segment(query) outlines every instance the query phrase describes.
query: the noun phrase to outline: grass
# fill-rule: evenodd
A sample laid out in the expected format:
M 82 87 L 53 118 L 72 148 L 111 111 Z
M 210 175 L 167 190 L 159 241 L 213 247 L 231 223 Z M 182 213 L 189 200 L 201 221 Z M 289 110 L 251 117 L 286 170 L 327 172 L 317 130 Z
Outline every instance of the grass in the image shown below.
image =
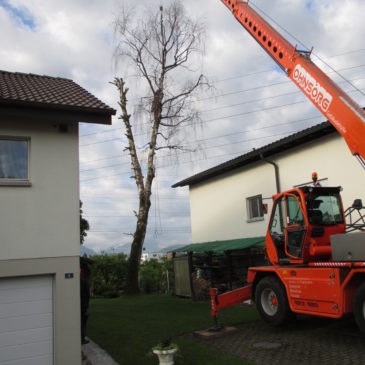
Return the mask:
M 111 299 L 93 299 L 90 304 L 87 331 L 88 336 L 103 348 L 121 365 L 138 365 L 143 364 L 150 365 L 157 364 L 157 358 L 151 354 L 151 348 L 163 340 L 172 337 L 173 342 L 178 344 L 180 351 L 178 362 L 185 365 L 205 364 L 214 365 L 228 364 L 233 365 L 249 365 L 242 360 L 234 358 L 207 347 L 193 340 L 190 336 L 194 330 L 204 329 L 212 326 L 209 303 L 195 302 L 188 300 L 165 295 L 140 295 L 140 296 Z M 220 321 L 227 326 L 257 319 L 256 311 L 252 308 L 242 307 L 234 307 L 221 312 Z

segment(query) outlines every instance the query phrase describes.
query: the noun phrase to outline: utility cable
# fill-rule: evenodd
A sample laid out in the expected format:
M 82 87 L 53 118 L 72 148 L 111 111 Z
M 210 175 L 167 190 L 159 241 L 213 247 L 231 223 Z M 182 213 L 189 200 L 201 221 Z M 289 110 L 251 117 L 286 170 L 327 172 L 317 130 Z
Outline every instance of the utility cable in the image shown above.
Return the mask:
M 213 137 L 206 138 L 194 140 L 191 142 L 203 142 L 218 139 L 236 135 L 249 133 L 280 126 L 287 125 L 319 118 L 323 118 L 324 117 L 320 114 L 318 115 L 301 119 L 292 120 L 287 122 L 281 123 L 272 124 L 270 125 L 258 128 L 241 131 L 237 131 L 235 132 L 217 136 Z M 85 161 L 81 163 L 82 165 L 101 161 L 106 160 L 120 158 L 124 158 L 127 156 L 125 155 L 115 155 L 109 157 L 98 159 Z M 122 164 L 130 164 L 130 161 L 127 162 Z M 81 173 L 84 170 L 80 170 Z
M 272 72 L 273 70 L 271 69 L 269 70 L 264 70 L 251 73 L 239 76 L 234 76 L 224 79 L 216 81 L 214 82 L 217 83 L 235 79 L 242 78 L 262 73 Z M 113 129 L 109 129 L 104 131 L 88 133 L 80 135 L 80 137 L 85 137 L 97 134 L 108 133 L 110 132 L 119 130 L 119 128 L 115 128 Z M 331 56 L 328 58 L 333 58 L 338 57 L 344 55 L 355 53 L 360 51 L 364 51 L 365 49 L 360 49 L 356 50 L 350 51 L 337 55 Z M 336 71 L 344 71 L 352 69 L 359 68 L 364 66 L 364 64 L 361 65 L 343 68 Z M 216 98 L 221 96 L 217 95 L 219 96 L 217 96 L 211 98 Z M 267 87 L 272 86 L 267 84 Z
M 243 134 L 244 133 L 253 132 L 279 126 L 288 125 L 292 125 L 292 124 L 319 118 L 323 116 L 319 115 L 314 117 L 301 119 L 300 120 L 292 121 L 274 125 L 267 126 L 243 132 L 237 133 L 228 134 L 224 136 L 214 137 L 205 139 L 197 140 L 194 142 L 203 142 L 209 140 L 221 138 L 233 135 Z M 278 135 L 269 135 L 271 136 L 256 137 L 258 138 L 235 142 L 231 142 L 227 144 L 218 145 L 214 145 L 201 149 L 204 151 L 210 149 L 218 148 L 239 143 L 243 143 L 255 141 L 262 138 L 274 137 Z M 98 170 L 106 168 L 113 168 L 111 167 L 130 165 L 130 161 L 126 162 L 109 165 L 98 167 L 88 169 L 80 170 L 80 173 Z M 177 153 L 177 155 L 181 155 L 186 154 L 191 152 L 188 151 Z
M 263 14 L 281 29 L 288 34 L 299 43 L 303 45 L 308 50 L 306 51 L 310 51 L 310 48 L 308 47 L 301 41 L 291 33 L 287 30 L 284 28 L 270 16 L 266 13 L 260 8 L 251 1 L 251 3 L 257 10 Z M 312 51 L 313 56 L 314 55 L 322 62 L 334 72 L 350 85 L 356 90 L 365 96 L 365 93 L 364 93 L 348 80 L 340 73 L 336 70 L 330 65 L 321 57 L 317 54 Z
M 301 103 L 308 101 L 308 99 L 304 99 L 303 101 L 291 103 L 275 106 L 268 108 L 257 109 L 253 111 L 243 113 L 235 114 L 233 116 L 237 116 L 249 114 L 256 112 L 265 111 L 272 109 L 276 109 L 278 108 Z M 113 138 L 101 141 L 88 143 L 79 145 L 79 147 L 86 147 L 109 142 L 122 141 L 122 137 L 116 137 L 118 138 Z M 232 117 L 232 114 L 227 116 L 224 116 L 219 118 L 204 120 L 200 124 L 212 122 Z M 285 94 L 270 96 L 266 98 L 258 99 L 257 101 L 261 101 L 287 95 L 289 94 L 285 92 Z M 141 133 L 134 136 L 138 137 L 148 135 L 148 133 Z M 357 81 L 365 79 L 365 77 L 361 77 L 351 80 L 353 81 Z M 300 94 L 300 91 L 296 91 L 290 94 Z M 249 102 L 243 102 L 239 104 L 243 104 L 241 105 L 248 103 L 256 101 L 251 101 Z M 251 91 L 252 89 L 241 90 L 241 92 L 247 91 Z M 354 92 L 351 89 L 348 93 Z M 365 89 L 360 89 L 363 90 Z M 201 111 L 204 112 L 206 111 Z
M 194 161 L 187 161 L 168 164 L 157 166 L 157 168 L 164 168 L 179 165 L 194 163 L 201 161 L 205 161 L 207 160 L 214 159 L 222 157 L 235 155 L 238 157 L 247 153 L 253 149 L 251 148 L 249 149 L 244 151 L 228 153 L 202 158 Z M 110 177 L 118 176 L 130 173 L 130 171 L 124 171 L 115 174 L 105 175 L 91 178 L 81 179 L 80 182 L 84 182 L 99 179 Z M 291 131 L 287 131 L 289 132 L 284 132 L 280 135 L 284 136 L 292 134 L 296 132 Z M 270 136 L 260 137 L 259 137 L 253 140 L 258 140 L 268 138 L 272 138 L 271 134 Z

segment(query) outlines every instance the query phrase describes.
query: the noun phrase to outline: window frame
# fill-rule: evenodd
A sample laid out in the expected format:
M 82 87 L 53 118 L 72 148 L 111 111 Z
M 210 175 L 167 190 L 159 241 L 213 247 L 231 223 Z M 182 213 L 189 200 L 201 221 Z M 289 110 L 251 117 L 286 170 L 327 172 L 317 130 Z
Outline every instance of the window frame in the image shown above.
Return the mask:
M 247 223 L 248 222 L 249 223 L 261 221 L 265 220 L 264 216 L 263 201 L 262 194 L 258 194 L 258 195 L 251 196 L 246 198 Z M 251 214 L 252 210 L 252 202 L 255 201 L 258 206 L 258 209 L 260 216 L 254 217 L 253 218 Z
M 1 178 L 0 176 L 0 186 L 32 186 L 31 182 L 30 181 L 30 141 L 31 141 L 30 137 L 14 136 L 0 135 L 0 142 L 1 140 L 10 141 L 19 141 L 26 142 L 27 144 L 27 168 L 26 173 L 27 177 L 25 179 L 11 178 Z

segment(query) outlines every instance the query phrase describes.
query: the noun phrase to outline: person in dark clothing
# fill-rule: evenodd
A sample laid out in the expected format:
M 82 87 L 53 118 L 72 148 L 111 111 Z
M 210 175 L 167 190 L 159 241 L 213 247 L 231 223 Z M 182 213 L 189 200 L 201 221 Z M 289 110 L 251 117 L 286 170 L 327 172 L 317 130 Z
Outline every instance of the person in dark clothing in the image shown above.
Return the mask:
M 85 264 L 81 264 L 80 269 L 80 292 L 81 314 L 81 344 L 85 344 L 89 342 L 86 338 L 86 324 L 88 316 L 88 309 L 90 297 L 90 289 L 88 277 L 88 268 Z

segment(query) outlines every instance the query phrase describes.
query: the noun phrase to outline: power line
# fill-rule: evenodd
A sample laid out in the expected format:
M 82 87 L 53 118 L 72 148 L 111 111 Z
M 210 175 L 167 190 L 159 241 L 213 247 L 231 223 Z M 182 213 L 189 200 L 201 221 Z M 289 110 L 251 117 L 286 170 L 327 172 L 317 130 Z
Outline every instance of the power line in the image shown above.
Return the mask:
M 180 229 L 165 229 L 159 230 L 159 232 L 157 233 L 162 234 L 168 232 L 174 232 L 189 233 L 190 227 L 185 228 L 187 229 L 182 228 Z M 126 232 L 125 231 L 115 230 L 89 230 L 88 233 L 115 233 L 126 234 Z
M 196 100 L 196 102 L 205 101 L 215 99 L 218 97 L 222 97 L 227 96 L 234 95 L 250 91 L 255 91 L 263 88 L 280 85 L 287 84 L 292 84 L 292 81 L 282 81 L 280 82 L 272 83 L 267 85 L 263 85 L 246 89 L 221 94 L 217 96 L 208 97 Z M 355 80 L 350 80 L 353 81 L 357 81 Z
M 237 79 L 244 78 L 255 75 L 260 74 L 271 72 L 273 71 L 272 67 L 271 69 L 254 72 L 242 75 L 232 76 L 214 81 L 215 83 L 219 83 L 227 81 L 235 80 Z M 327 58 L 334 58 L 339 57 L 345 55 L 356 53 L 363 51 L 365 51 L 365 48 L 361 49 L 359 49 L 345 52 L 340 54 L 330 56 Z M 212 78 L 212 76 L 209 77 Z
M 290 103 L 282 105 L 270 107 L 269 108 L 257 109 L 253 111 L 246 112 L 232 115 L 224 116 L 218 118 L 205 120 L 202 121 L 201 124 L 212 122 L 233 117 L 245 115 L 262 111 L 266 111 L 282 107 L 290 106 L 296 104 L 306 102 L 309 100 L 306 98 L 299 102 Z M 290 95 L 297 94 L 301 94 L 300 90 L 295 92 L 281 94 L 272 96 L 240 103 L 233 105 L 234 106 L 248 104 L 258 101 L 268 100 L 273 98 L 277 98 L 277 97 Z M 122 142 L 122 137 L 117 137 L 115 138 L 109 139 L 90 143 L 86 144 L 79 145 L 79 147 L 84 147 L 111 142 L 118 141 Z M 359 77 L 350 81 L 357 81 L 365 79 L 365 77 Z M 249 89 L 245 89 L 240 92 L 255 90 L 257 88 L 253 88 Z M 227 107 L 222 107 L 214 109 L 208 111 L 213 111 L 225 108 Z M 137 134 L 136 137 L 145 135 L 149 134 L 147 133 Z M 347 92 L 350 93 L 355 91 L 353 89 Z M 345 83 L 343 82 L 339 82 L 338 84 Z M 202 111 L 202 113 L 206 112 L 206 111 Z M 288 83 L 287 81 L 283 83 Z M 364 90 L 363 88 L 359 90 Z
M 239 144 L 256 141 L 259 139 L 261 139 L 275 137 L 283 135 L 287 133 L 292 133 L 292 131 L 288 132 L 284 132 L 276 134 L 273 134 L 269 136 L 264 136 L 246 140 L 242 140 L 234 142 L 231 142 L 219 145 L 215 145 L 207 147 L 203 149 L 205 151 L 211 149 L 219 148 L 232 145 Z M 114 167 L 119 166 L 123 166 L 127 163 L 120 163 L 122 164 L 117 164 L 100 167 L 93 168 L 85 170 L 80 170 L 80 172 L 85 172 L 103 169 L 106 168 Z M 184 152 L 181 153 L 177 155 L 180 155 L 184 153 Z
M 189 197 L 187 196 L 183 197 L 174 195 L 173 197 L 171 196 L 167 195 L 163 196 L 158 197 L 163 200 L 179 200 L 179 199 L 183 200 Z M 139 201 L 138 200 L 138 196 L 132 196 L 129 194 L 118 194 L 118 199 L 122 200 L 131 199 Z M 108 204 L 111 202 L 101 201 L 102 202 L 95 201 L 91 202 L 93 203 L 88 202 L 84 202 L 83 201 L 84 205 L 98 204 Z M 94 196 L 93 199 L 101 199 L 106 200 L 107 196 Z M 116 196 L 110 196 L 109 199 L 114 199 L 112 200 L 117 201 L 115 197 Z M 85 195 L 84 195 L 82 196 L 87 196 Z
M 223 81 L 233 79 L 241 78 L 262 73 L 266 73 L 270 71 L 272 72 L 272 68 L 271 70 L 268 70 L 260 71 L 244 75 L 234 77 L 234 76 L 226 79 L 220 80 Z M 80 135 L 80 137 L 84 137 L 93 135 L 98 134 L 113 132 L 121 129 L 119 128 L 112 128 L 114 129 L 110 129 L 103 131 L 96 132 Z M 340 69 L 336 71 L 329 72 L 328 74 L 340 71 L 345 71 L 362 67 L 365 65 L 363 64 L 361 65 L 353 66 Z M 199 101 L 208 100 L 218 98 L 222 96 L 232 95 L 231 94 L 233 93 L 229 93 L 227 94 L 223 94 L 211 97 L 207 99 L 201 99 L 196 101 Z M 355 51 L 351 51 L 340 54 L 341 55 L 331 56 L 330 58 L 338 57 L 342 55 L 349 54 L 357 52 L 356 49 Z M 270 84 L 261 86 L 259 88 L 271 87 L 272 86 L 278 85 L 278 82 L 274 84 Z M 288 81 L 285 81 L 287 82 L 283 82 L 279 83 L 280 84 L 288 84 L 292 82 Z M 241 93 L 245 91 L 238 91 L 236 92 L 232 92 L 235 93 Z M 361 49 L 357 51 L 364 51 L 365 49 Z M 249 89 L 246 91 L 250 91 L 253 89 Z M 352 81 L 356 81 L 354 80 L 349 80 Z
M 268 111 L 276 109 L 285 107 L 289 107 L 295 105 L 308 102 L 307 98 L 303 99 L 303 100 L 275 106 L 264 108 L 256 109 L 251 111 L 233 114 L 231 115 L 215 118 L 206 120 L 201 122 L 203 124 L 218 121 L 220 120 L 233 118 L 240 117 L 245 115 L 254 114 L 254 113 Z M 79 172 L 84 172 L 99 169 L 106 168 L 104 167 L 100 167 L 98 168 L 94 168 L 90 169 L 82 170 Z M 122 163 L 113 165 L 109 165 L 110 167 L 113 166 L 121 166 L 123 165 L 130 164 L 130 162 Z M 105 143 L 111 140 L 105 140 L 107 141 L 95 142 L 95 144 L 100 143 Z M 199 143 L 199 140 L 194 141 Z M 363 78 L 360 79 L 364 79 L 365 77 Z
M 294 133 L 291 131 L 289 132 L 285 132 L 273 135 L 261 137 L 253 138 L 255 139 L 244 140 L 232 143 L 225 144 L 216 146 L 211 146 L 204 149 L 205 150 L 214 148 L 218 148 L 233 144 L 238 144 L 247 142 L 251 142 L 256 141 L 262 139 L 268 138 L 275 137 L 289 133 Z M 106 168 L 119 166 L 123 166 L 126 164 L 113 164 L 115 165 L 110 165 L 101 167 L 84 170 L 79 171 L 81 172 L 85 172 L 103 169 Z M 87 181 L 87 179 L 83 180 L 80 181 Z M 166 166 L 170 166 L 170 163 L 169 165 Z M 128 173 L 130 172 L 129 170 Z
M 334 58 L 345 55 L 356 53 L 360 52 L 365 51 L 365 48 L 361 48 L 363 49 L 351 50 L 353 51 L 347 51 L 338 55 L 327 56 L 329 57 L 327 58 Z
M 260 137 L 250 140 L 246 140 L 228 144 L 228 145 L 233 144 L 248 142 L 253 142 L 251 141 L 257 140 L 275 137 L 276 136 L 290 134 L 294 133 L 294 131 L 284 132 L 279 134 Z M 111 165 L 79 171 L 82 172 L 91 171 L 111 167 L 128 165 L 131 162 L 127 162 L 125 163 Z M 230 117 L 235 117 L 260 111 L 272 110 L 279 107 L 273 107 L 271 108 L 263 109 L 250 112 L 233 115 Z M 293 124 L 299 122 L 305 121 L 311 119 L 324 118 L 320 115 L 318 116 L 304 119 L 292 122 L 283 123 L 282 125 L 287 124 Z M 177 164 L 194 163 L 199 161 L 211 159 L 212 158 L 226 156 L 224 155 L 220 155 L 218 156 L 214 156 L 207 158 L 194 161 L 181 162 Z M 98 179 L 101 177 L 96 177 L 94 178 L 81 179 L 80 182 L 83 182 Z M 226 143 L 225 145 L 213 146 L 208 147 L 202 150 L 222 147 L 227 145 Z M 159 168 L 169 167 L 176 164 L 177 163 L 173 164 L 169 164 L 164 166 L 159 166 Z M 306 100 L 299 102 L 286 105 L 291 105 L 301 103 L 307 101 Z M 115 174 L 118 175 L 125 174 L 130 172 L 131 171 L 125 172 Z M 218 118 L 214 120 L 207 121 L 205 122 L 215 121 L 224 118 Z M 237 154 L 237 152 L 226 154 L 229 155 Z M 115 176 L 114 174 L 106 176 L 107 177 Z M 221 138 L 219 137 L 214 137 L 210 139 Z M 264 127 L 261 129 L 270 128 L 268 127 Z M 247 132 L 255 131 L 251 130 Z M 187 153 L 186 151 L 182 153 Z M 277 125 L 272 125 L 275 126 Z M 240 153 L 243 154 L 245 153 Z
M 251 111 L 233 114 L 201 121 L 201 124 L 203 124 L 217 121 L 225 119 L 234 118 L 240 116 L 247 115 L 259 112 L 267 111 L 271 110 L 288 106 L 292 106 L 292 105 L 301 103 L 306 102 L 309 100 L 305 99 L 303 101 L 292 103 L 285 104 L 276 106 L 258 109 L 253 110 Z M 122 141 L 122 139 L 120 138 L 112 138 L 114 139 L 105 140 L 87 144 L 78 146 L 83 147 L 88 146 L 105 143 L 120 140 L 118 141 Z
M 159 168 L 163 168 L 173 166 L 178 164 L 179 165 L 192 163 L 196 163 L 196 162 L 209 160 L 227 156 L 237 155 L 239 156 L 244 154 L 250 151 L 251 149 L 243 151 L 228 153 L 217 155 L 211 156 L 206 158 L 202 158 L 194 161 L 190 161 L 180 162 L 156 167 Z M 123 175 L 131 172 L 129 171 L 127 172 L 125 171 L 114 174 L 106 175 L 105 175 L 101 177 L 96 177 L 84 179 L 81 179 L 80 182 L 84 182 L 103 178 L 113 177 Z M 281 134 L 284 136 L 287 134 L 291 135 L 294 132 L 292 131 Z M 257 139 L 269 138 L 272 136 L 265 136 L 267 137 L 261 137 Z
M 365 96 L 365 94 L 359 89 L 349 80 L 343 76 L 340 72 L 336 70 L 330 65 L 320 56 L 312 51 L 311 53 L 314 55 L 322 62 L 334 72 L 344 80 L 356 90 Z M 308 47 L 301 41 L 296 37 L 284 28 L 271 17 L 261 9 L 252 2 L 252 5 L 256 8 L 273 22 L 285 32 L 295 39 L 297 42 L 302 44 L 309 52 L 309 47 Z
M 290 121 L 283 123 L 272 124 L 272 125 L 262 127 L 233 133 L 231 133 L 219 136 L 207 138 L 205 139 L 199 139 L 192 141 L 195 142 L 203 142 L 216 139 L 223 138 L 231 136 L 236 136 L 240 134 L 244 134 L 258 131 L 275 127 L 283 126 L 310 120 L 314 119 L 323 118 L 322 114 L 315 116 L 302 119 L 291 121 Z M 131 163 L 129 160 L 128 162 L 104 166 L 90 169 L 80 170 L 80 172 L 84 172 L 99 169 L 110 167 L 119 166 L 130 165 Z M 98 160 L 92 160 L 88 163 L 100 161 Z M 183 153 L 178 153 L 178 155 L 184 154 L 188 152 L 181 152 Z M 108 159 L 115 158 L 113 157 L 109 157 Z
M 299 91 L 284 93 L 272 96 L 270 96 L 262 98 L 255 99 L 247 101 L 234 104 L 232 104 L 225 106 L 212 109 L 205 110 L 201 111 L 201 113 L 210 112 L 219 110 L 236 106 L 263 101 L 267 100 L 284 96 L 292 95 L 297 94 L 303 94 L 302 91 L 298 90 Z M 365 64 L 362 64 L 362 65 L 354 67 L 355 68 L 365 67 Z M 358 78 L 351 81 L 357 81 L 362 79 L 364 78 Z
M 278 123 L 272 124 L 268 126 L 252 129 L 242 131 L 238 131 L 218 136 L 201 139 L 194 140 L 193 142 L 202 142 L 232 136 L 236 136 L 236 135 L 249 133 L 280 126 L 287 125 L 319 118 L 323 118 L 324 117 L 320 114 L 315 116 L 297 120 L 285 122 L 286 123 Z M 119 155 L 116 155 L 112 156 L 100 159 L 90 160 L 83 162 L 83 164 L 92 163 L 104 160 L 119 158 L 124 158 L 127 156 L 125 155 L 123 156 Z M 130 164 L 130 161 L 127 162 L 122 164 Z M 79 171 L 82 172 L 86 170 L 84 170 Z
M 126 219 L 135 218 L 136 220 L 136 216 L 132 215 L 128 216 L 118 215 L 97 215 L 99 216 L 93 215 L 83 215 L 83 217 L 88 219 L 99 218 L 109 218 L 113 219 L 114 218 L 118 219 L 123 218 L 121 219 L 128 218 Z M 166 216 L 170 216 L 171 218 L 175 218 L 175 217 L 184 218 L 190 218 L 190 214 L 188 213 L 187 213 L 184 215 L 179 214 L 179 215 L 174 214 L 174 216 L 172 217 L 171 216 L 171 213 L 163 213 L 162 211 L 161 215 Z M 149 215 L 149 218 L 153 218 L 156 216 L 154 215 Z

